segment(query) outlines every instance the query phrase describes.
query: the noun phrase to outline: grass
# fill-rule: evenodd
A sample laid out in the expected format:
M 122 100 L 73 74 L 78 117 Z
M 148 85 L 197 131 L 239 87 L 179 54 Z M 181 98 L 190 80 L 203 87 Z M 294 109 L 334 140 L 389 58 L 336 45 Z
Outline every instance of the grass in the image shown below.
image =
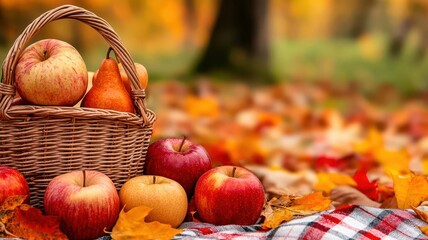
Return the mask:
M 372 39 L 367 51 L 361 50 L 364 48 L 363 43 L 353 40 L 336 39 L 332 40 L 289 40 L 277 41 L 272 44 L 272 70 L 278 79 L 289 80 L 297 77 L 309 81 L 323 79 L 329 79 L 338 84 L 347 83 L 351 81 L 356 81 L 368 92 L 372 91 L 378 87 L 388 84 L 394 86 L 400 93 L 409 94 L 428 90 L 427 80 L 428 76 L 428 57 L 417 59 L 414 46 L 407 46 L 399 57 L 394 58 L 387 54 L 387 41 L 381 37 Z

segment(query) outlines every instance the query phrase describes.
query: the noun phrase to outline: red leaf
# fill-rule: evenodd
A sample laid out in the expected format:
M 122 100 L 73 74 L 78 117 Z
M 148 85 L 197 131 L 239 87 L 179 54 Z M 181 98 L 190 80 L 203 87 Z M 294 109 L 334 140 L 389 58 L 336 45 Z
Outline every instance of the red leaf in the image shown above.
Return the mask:
M 22 238 L 29 239 L 67 239 L 67 237 L 60 231 L 59 226 L 59 219 L 54 216 L 44 216 L 40 210 L 25 204 L 23 204 L 15 209 L 15 215 L 12 221 L 7 224 L 9 231 L 18 236 Z
M 346 165 L 346 163 L 343 159 L 335 157 L 332 157 L 323 155 L 321 156 L 316 157 L 315 162 L 315 168 L 318 170 L 332 170 L 330 169 L 339 170 L 344 169 Z
M 353 178 L 357 184 L 356 188 L 363 193 L 372 200 L 377 201 L 379 200 L 379 195 L 378 186 L 375 180 L 374 181 L 370 181 L 367 176 L 367 171 L 363 168 L 359 168 L 355 173 L 353 177 Z

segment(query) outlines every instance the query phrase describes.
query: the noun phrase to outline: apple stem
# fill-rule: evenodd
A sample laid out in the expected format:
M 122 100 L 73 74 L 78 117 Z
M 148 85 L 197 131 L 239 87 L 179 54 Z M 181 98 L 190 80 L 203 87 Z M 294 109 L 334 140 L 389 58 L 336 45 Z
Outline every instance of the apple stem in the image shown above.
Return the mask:
M 235 177 L 236 167 L 233 167 L 232 173 L 232 177 Z
M 156 176 L 153 176 L 153 184 L 157 183 L 156 182 Z
M 187 138 L 187 136 L 185 135 L 183 135 L 183 138 L 178 150 L 180 153 L 181 151 L 185 141 Z
M 44 49 L 43 54 L 43 60 L 46 60 L 47 58 L 47 49 Z
M 113 49 L 111 48 L 113 47 L 109 47 L 109 48 L 106 55 L 106 59 L 109 59 L 110 58 L 110 54 Z
M 83 187 L 86 187 L 86 171 L 84 170 L 82 170 L 83 174 Z

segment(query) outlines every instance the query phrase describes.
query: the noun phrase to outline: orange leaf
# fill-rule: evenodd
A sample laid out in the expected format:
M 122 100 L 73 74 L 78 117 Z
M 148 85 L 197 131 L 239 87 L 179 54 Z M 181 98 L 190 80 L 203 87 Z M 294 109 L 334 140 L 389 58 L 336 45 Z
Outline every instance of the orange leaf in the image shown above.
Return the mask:
M 4 223 L 3 224 L 7 223 L 9 219 L 13 217 L 14 213 L 14 209 L 19 206 L 25 201 L 26 197 L 27 196 L 21 195 L 14 195 L 16 196 L 11 196 L 5 199 L 3 203 L 0 206 L 0 222 Z
M 416 175 L 412 174 L 404 176 L 400 175 L 397 173 L 393 173 L 392 176 L 394 184 L 394 190 L 397 203 L 399 209 L 408 209 L 412 207 L 416 207 L 420 205 L 420 203 L 428 198 L 428 182 L 426 177 L 421 175 Z
M 264 222 L 262 226 L 265 229 L 270 229 L 275 228 L 281 224 L 281 223 L 289 221 L 296 217 L 303 216 L 311 215 L 318 212 L 330 209 L 330 205 L 331 201 L 329 198 L 323 196 L 321 192 L 315 192 L 302 197 L 286 196 L 288 195 L 282 196 L 278 199 L 273 197 L 266 205 L 262 213 L 265 218 Z
M 331 201 L 328 197 L 324 197 L 321 192 L 316 192 L 304 196 L 295 200 L 295 205 L 292 207 L 295 209 L 301 209 L 317 211 L 321 211 L 329 209 Z
M 172 228 L 170 224 L 163 224 L 157 221 L 147 223 L 145 220 L 146 217 L 152 209 L 148 207 L 144 206 L 139 206 L 133 208 L 127 212 L 122 210 L 117 221 L 110 234 L 112 238 L 116 240 L 127 239 L 172 239 L 176 235 L 182 232 L 184 230 Z
M 65 234 L 60 231 L 59 227 L 60 221 L 56 216 L 43 216 L 41 210 L 24 204 L 15 209 L 15 216 L 13 220 L 8 225 L 8 229 L 14 234 L 22 238 L 27 239 L 68 239 Z
M 31 206 L 26 204 L 22 204 L 25 200 L 27 196 L 11 196 L 4 201 L 0 207 L 0 223 L 4 225 L 3 232 L 7 235 L 12 235 L 20 238 L 29 239 L 67 239 L 66 235 L 61 232 L 59 228 L 59 218 L 52 216 L 44 216 L 40 210 Z M 5 237 L 1 232 L 0 233 L 0 237 Z
M 218 116 L 220 111 L 218 102 L 215 98 L 210 96 L 202 97 L 196 97 L 190 96 L 185 100 L 186 106 L 186 110 L 191 116 L 200 117 L 216 117 Z
M 357 185 L 354 179 L 350 176 L 345 174 L 335 173 L 317 173 L 318 181 L 314 188 L 316 191 L 320 191 L 328 193 L 334 188 L 340 185 L 344 185 L 356 187 Z
M 5 199 L 3 203 L 1 203 L 0 207 L 0 211 L 9 210 L 14 210 L 16 207 L 22 205 L 26 198 L 26 196 L 22 195 L 14 195 L 16 196 L 11 196 Z

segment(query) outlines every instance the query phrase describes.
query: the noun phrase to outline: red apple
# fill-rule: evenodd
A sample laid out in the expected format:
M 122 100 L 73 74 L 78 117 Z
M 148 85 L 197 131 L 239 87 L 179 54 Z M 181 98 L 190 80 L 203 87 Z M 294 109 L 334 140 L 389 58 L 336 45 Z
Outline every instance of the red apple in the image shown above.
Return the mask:
M 56 39 L 45 39 L 37 42 L 27 47 L 23 52 L 17 63 L 15 71 L 15 79 L 16 87 L 20 96 L 27 102 L 31 104 L 46 105 L 73 106 L 82 98 L 86 91 L 88 82 L 88 75 L 85 63 L 79 53 L 74 47 L 67 43 Z
M 196 185 L 195 194 L 195 203 L 198 214 L 202 221 L 218 225 L 236 224 L 239 225 L 248 225 L 255 224 L 260 216 L 265 200 L 265 195 L 263 187 L 258 178 L 250 171 L 240 167 L 230 166 L 221 166 L 212 169 L 203 174 L 199 179 Z
M 182 185 L 186 192 L 189 201 L 193 195 L 196 183 L 200 176 L 213 167 L 209 156 L 205 149 L 201 145 L 191 142 L 190 140 L 177 138 L 166 138 L 154 142 L 149 145 L 148 149 L 145 169 L 144 171 L 145 175 L 157 175 L 166 177 L 176 181 Z
M 24 176 L 17 170 L 13 168 L 5 166 L 0 166 L 0 204 L 7 198 L 10 196 L 19 195 L 26 195 L 27 197 L 25 201 L 28 204 L 30 193 L 28 184 Z
M 45 214 L 57 216 L 61 219 L 60 229 L 71 239 L 95 239 L 104 235 L 104 229 L 108 230 L 113 227 L 118 217 L 120 209 L 120 203 L 117 191 L 113 183 L 109 177 L 104 174 L 97 171 L 75 171 L 57 176 L 49 182 L 44 195 L 44 202 Z

